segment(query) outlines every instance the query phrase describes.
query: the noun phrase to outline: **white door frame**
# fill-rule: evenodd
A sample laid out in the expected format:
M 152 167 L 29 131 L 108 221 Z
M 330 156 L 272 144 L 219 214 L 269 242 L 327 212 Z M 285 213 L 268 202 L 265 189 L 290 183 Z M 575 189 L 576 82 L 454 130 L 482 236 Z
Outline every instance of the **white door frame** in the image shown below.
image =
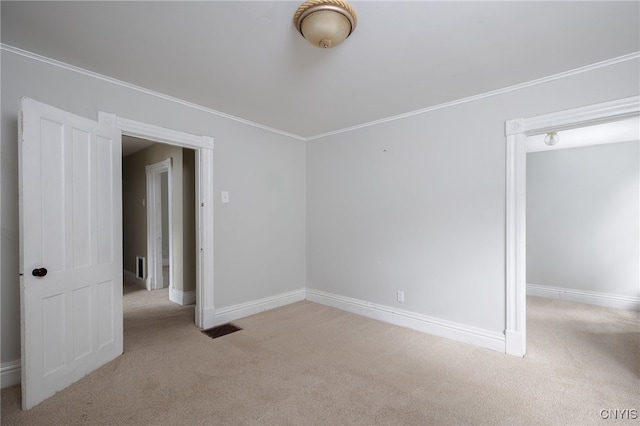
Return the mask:
M 146 282 L 147 291 L 164 288 L 163 271 L 162 239 L 168 238 L 170 274 L 169 279 L 169 290 L 170 294 L 174 287 L 173 272 L 173 220 L 172 190 L 173 186 L 172 173 L 172 159 L 168 158 L 160 162 L 146 166 L 147 210 L 147 268 L 148 274 Z M 163 235 L 162 226 L 163 219 L 162 214 L 161 176 L 165 171 L 168 175 L 168 207 L 167 211 L 168 219 L 168 235 Z
M 526 352 L 526 138 L 530 136 L 618 120 L 629 117 L 640 115 L 640 95 L 564 111 L 527 118 L 523 118 L 506 121 L 506 196 L 506 308 L 505 353 L 517 356 L 524 356 Z
M 213 213 L 214 201 L 213 178 L 213 156 L 214 142 L 213 138 L 206 136 L 199 136 L 119 117 L 114 114 L 100 111 L 98 115 L 99 122 L 119 129 L 126 135 L 188 148 L 195 150 L 196 176 L 196 253 L 196 295 L 195 324 L 201 328 L 208 328 L 215 325 L 214 304 L 214 244 L 213 240 L 214 222 Z

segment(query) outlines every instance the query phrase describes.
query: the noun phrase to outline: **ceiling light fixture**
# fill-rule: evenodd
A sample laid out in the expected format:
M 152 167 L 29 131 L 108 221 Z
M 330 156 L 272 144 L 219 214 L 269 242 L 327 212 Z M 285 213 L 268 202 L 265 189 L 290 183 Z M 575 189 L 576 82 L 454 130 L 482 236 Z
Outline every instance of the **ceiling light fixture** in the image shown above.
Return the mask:
M 560 138 L 557 132 L 550 132 L 548 133 L 547 133 L 544 139 L 544 143 L 549 146 L 552 146 L 558 143 Z
M 306 39 L 315 46 L 323 48 L 331 48 L 336 46 L 343 42 L 355 29 L 357 21 L 357 16 L 355 11 L 351 5 L 344 1 L 338 0 L 308 0 L 299 7 L 294 16 L 294 23 L 297 29 L 302 35 Z

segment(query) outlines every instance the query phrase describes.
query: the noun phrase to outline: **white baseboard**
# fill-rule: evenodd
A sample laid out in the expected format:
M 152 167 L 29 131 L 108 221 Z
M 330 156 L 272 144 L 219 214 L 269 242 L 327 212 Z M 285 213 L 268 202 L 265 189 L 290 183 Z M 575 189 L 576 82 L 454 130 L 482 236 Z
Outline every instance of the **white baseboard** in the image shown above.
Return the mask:
M 526 353 L 526 335 L 521 332 L 505 331 L 505 352 L 506 354 L 520 357 L 524 357 Z
M 185 292 L 178 290 L 174 288 L 169 288 L 169 299 L 173 302 L 182 305 L 188 305 L 196 303 L 196 291 L 194 290 Z
M 146 281 L 143 279 L 138 278 L 135 273 L 132 272 L 127 270 L 123 270 L 123 275 L 125 279 L 129 282 L 135 283 L 137 285 L 145 289 L 147 289 L 146 285 Z
M 21 360 L 16 360 L 16 361 L 4 363 L 0 366 L 0 387 L 3 388 L 7 387 L 12 386 L 21 382 Z
M 214 326 L 227 323 L 241 318 L 259 313 L 268 310 L 305 300 L 305 289 L 297 290 L 266 298 L 239 304 L 214 310 Z
M 216 311 L 215 308 L 203 308 L 202 311 L 202 329 L 206 329 L 211 328 L 220 324 L 216 324 L 216 320 L 215 315 Z
M 636 297 L 613 294 L 557 287 L 532 284 L 527 284 L 527 295 L 556 299 L 607 307 L 619 309 L 640 311 L 640 297 Z
M 218 309 L 209 308 L 203 311 L 203 328 L 208 328 L 289 304 L 305 300 L 326 305 L 349 312 L 434 335 L 490 349 L 501 352 L 505 352 L 505 336 L 501 333 L 489 331 L 386 306 L 316 290 L 306 289 L 300 289 L 282 294 Z M 21 369 L 19 360 L 14 362 L 3 364 L 1 368 L 1 383 L 3 388 L 19 383 L 21 379 Z M 182 305 L 195 303 L 195 291 L 183 292 L 173 289 L 170 293 L 170 299 L 174 302 Z M 512 340 L 520 350 L 524 350 L 519 343 L 521 339 L 514 335 Z
M 503 333 L 484 330 L 412 312 L 333 294 L 317 290 L 306 289 L 307 300 L 326 305 L 371 318 L 434 335 L 490 349 L 505 353 L 505 337 Z

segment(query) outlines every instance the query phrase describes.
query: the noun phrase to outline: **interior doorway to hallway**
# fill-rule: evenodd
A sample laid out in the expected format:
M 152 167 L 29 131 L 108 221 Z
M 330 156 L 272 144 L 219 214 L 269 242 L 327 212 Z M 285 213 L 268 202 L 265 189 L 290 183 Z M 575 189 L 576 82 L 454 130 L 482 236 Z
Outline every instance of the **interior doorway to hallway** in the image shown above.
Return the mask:
M 211 136 L 190 134 L 184 132 L 134 120 L 104 111 L 98 111 L 98 118 L 99 123 L 119 129 L 124 137 L 133 137 L 143 139 L 176 147 L 187 148 L 194 151 L 195 197 L 193 204 L 196 230 L 192 247 L 194 251 L 195 265 L 195 325 L 200 328 L 207 328 L 215 325 L 214 292 L 215 287 L 213 257 L 214 250 L 213 237 L 214 196 L 213 187 L 213 162 L 214 140 Z
M 172 302 L 184 305 L 196 303 L 196 249 L 195 150 L 123 135 L 123 261 L 125 282 L 133 283 L 149 291 L 166 289 L 167 296 Z M 139 259 L 143 259 L 144 270 L 140 272 Z

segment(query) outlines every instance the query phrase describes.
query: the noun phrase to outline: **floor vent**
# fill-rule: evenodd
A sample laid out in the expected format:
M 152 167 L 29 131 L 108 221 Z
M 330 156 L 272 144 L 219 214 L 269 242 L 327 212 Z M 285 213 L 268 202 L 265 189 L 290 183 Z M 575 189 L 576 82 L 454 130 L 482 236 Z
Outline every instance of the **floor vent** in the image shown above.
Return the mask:
M 225 324 L 221 325 L 215 327 L 204 330 L 201 332 L 214 339 L 220 337 L 233 333 L 242 329 L 230 323 Z

